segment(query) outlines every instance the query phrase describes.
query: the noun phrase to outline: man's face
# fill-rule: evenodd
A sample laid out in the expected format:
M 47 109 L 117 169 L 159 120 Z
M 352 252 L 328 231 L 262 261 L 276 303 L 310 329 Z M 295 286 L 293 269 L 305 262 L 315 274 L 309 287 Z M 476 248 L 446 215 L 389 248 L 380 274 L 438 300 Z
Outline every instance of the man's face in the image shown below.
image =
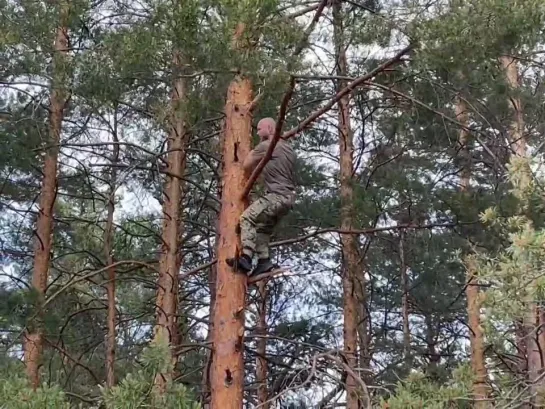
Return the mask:
M 257 126 L 257 133 L 261 140 L 268 140 L 271 135 L 271 128 L 270 124 L 266 121 L 260 121 Z

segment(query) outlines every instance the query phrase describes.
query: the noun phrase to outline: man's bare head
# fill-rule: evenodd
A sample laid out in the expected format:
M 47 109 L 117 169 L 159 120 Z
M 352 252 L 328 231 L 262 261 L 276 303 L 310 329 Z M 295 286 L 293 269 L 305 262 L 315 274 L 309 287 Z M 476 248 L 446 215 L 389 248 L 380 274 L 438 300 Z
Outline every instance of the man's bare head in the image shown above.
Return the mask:
M 257 132 L 261 140 L 267 140 L 271 137 L 273 136 L 275 130 L 276 124 L 275 120 L 274 119 L 269 117 L 270 118 L 264 118 L 259 121 L 257 127 Z

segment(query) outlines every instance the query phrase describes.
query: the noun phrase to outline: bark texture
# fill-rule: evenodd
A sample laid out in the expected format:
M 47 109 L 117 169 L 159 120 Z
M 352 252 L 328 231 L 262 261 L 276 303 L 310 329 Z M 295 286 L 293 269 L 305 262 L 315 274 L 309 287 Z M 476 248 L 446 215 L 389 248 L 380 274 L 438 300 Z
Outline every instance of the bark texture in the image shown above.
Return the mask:
M 357 373 L 357 352 L 358 340 L 357 336 L 358 322 L 358 307 L 356 285 L 358 276 L 363 279 L 362 265 L 359 255 L 359 245 L 356 235 L 346 234 L 341 234 L 342 260 L 343 303 L 344 317 L 344 352 L 348 366 L 352 369 L 353 373 Z M 353 137 L 350 122 L 349 95 L 345 95 L 338 102 L 338 123 L 340 158 L 340 172 L 341 230 L 351 230 L 355 227 L 354 218 L 353 161 Z M 337 70 L 338 75 L 343 77 L 347 76 L 347 66 L 346 47 L 344 41 L 344 33 L 341 0 L 336 0 L 333 4 L 334 36 Z M 346 382 L 346 409 L 359 409 L 358 380 L 348 374 Z M 346 87 L 346 81 L 338 81 L 338 92 Z
M 50 255 L 52 251 L 53 213 L 56 199 L 59 144 L 65 107 L 68 99 L 65 64 L 68 56 L 69 39 L 66 24 L 68 18 L 69 8 L 68 3 L 59 2 L 60 12 L 60 20 L 55 34 L 53 58 L 48 137 L 46 144 L 41 191 L 39 201 L 39 211 L 36 224 L 36 237 L 34 243 L 34 255 L 32 281 L 32 287 L 37 297 L 35 317 L 25 332 L 23 342 L 25 367 L 27 375 L 33 388 L 38 388 L 40 381 L 40 370 L 43 346 L 42 305 L 45 295 L 49 273 Z
M 178 334 L 177 324 L 178 280 L 181 260 L 179 250 L 183 227 L 181 209 L 184 185 L 182 181 L 186 165 L 186 151 L 189 138 L 186 122 L 186 85 L 184 79 L 177 74 L 181 72 L 183 64 L 181 53 L 176 50 L 173 54 L 173 69 L 174 75 L 172 87 L 169 124 L 170 126 L 167 144 L 168 153 L 167 158 L 167 173 L 166 180 L 163 190 L 163 213 L 161 254 L 159 264 L 159 287 L 157 297 L 157 322 L 155 330 L 155 340 L 168 341 L 171 347 L 176 345 Z M 172 372 L 156 374 L 156 393 L 162 393 L 167 382 L 172 379 Z M 174 365 L 176 359 L 176 355 L 172 349 L 171 356 Z
M 411 340 L 409 320 L 409 304 L 408 300 L 409 292 L 409 285 L 408 281 L 406 260 L 405 253 L 405 235 L 402 230 L 400 233 L 399 245 L 400 269 L 402 289 L 403 292 L 402 297 L 402 307 L 403 329 L 403 335 L 404 355 L 406 364 L 409 364 L 411 356 Z
M 115 298 L 116 282 L 116 272 L 115 267 L 109 267 L 107 275 L 108 279 L 106 286 L 107 290 L 107 299 L 108 305 L 107 320 L 106 355 L 106 385 L 109 389 L 115 385 L 115 372 L 114 370 L 116 346 L 116 319 L 117 315 Z M 114 125 L 112 135 L 113 141 L 112 156 L 111 160 L 113 165 L 110 171 L 107 210 L 107 220 L 104 235 L 104 249 L 106 262 L 108 266 L 112 266 L 114 262 L 114 258 L 112 253 L 114 228 L 113 221 L 115 206 L 115 198 L 117 174 L 117 169 L 115 165 L 119 159 L 119 148 L 117 132 L 117 112 L 114 112 Z
M 470 264 L 466 266 L 467 272 L 467 282 L 465 291 L 467 300 L 467 308 L 469 332 L 471 352 L 471 364 L 475 378 L 473 386 L 473 393 L 475 401 L 474 405 L 475 409 L 484 409 L 489 407 L 489 403 L 485 400 L 489 395 L 487 379 L 488 379 L 487 370 L 485 365 L 484 348 L 484 336 L 480 321 L 481 300 L 478 283 L 475 273 L 475 267 Z M 467 129 L 469 126 L 469 119 L 467 105 L 461 98 L 457 98 L 455 109 L 456 119 L 467 128 L 460 129 L 458 140 L 460 147 L 460 156 L 462 160 L 462 166 L 459 183 L 460 187 L 460 192 L 465 195 L 469 194 L 471 173 L 471 156 L 469 148 L 470 135 Z
M 514 57 L 508 56 L 503 56 L 499 58 L 505 73 L 507 83 L 513 92 L 508 102 L 512 117 L 508 135 L 514 154 L 522 157 L 526 155 L 526 141 L 524 133 L 524 118 L 521 98 L 515 94 L 521 85 L 517 61 Z
M 523 338 L 525 345 L 527 364 L 527 379 L 530 393 L 533 397 L 531 404 L 538 407 L 542 407 L 545 402 L 543 395 L 545 388 L 545 379 L 539 379 L 543 369 L 542 362 L 545 351 L 541 348 L 537 329 L 539 325 L 541 313 L 540 308 L 536 303 L 529 290 L 526 300 L 526 311 L 523 318 L 522 327 Z M 517 94 L 521 84 L 521 80 L 518 68 L 517 59 L 511 56 L 505 55 L 500 57 L 500 62 L 504 70 L 506 81 L 510 89 L 509 105 L 511 116 L 511 121 L 509 129 L 509 139 L 514 155 L 520 157 L 526 157 L 526 138 L 524 132 L 525 123 L 524 120 L 524 114 L 521 97 Z M 533 282 L 529 285 L 534 285 L 537 283 Z
M 247 205 L 247 200 L 242 198 L 246 177 L 242 166 L 244 159 L 250 152 L 252 115 L 250 109 L 252 102 L 252 85 L 249 79 L 242 76 L 236 76 L 229 85 L 225 109 L 225 118 L 223 134 L 222 173 L 222 194 L 218 228 L 216 280 L 216 288 L 213 324 L 213 358 L 211 372 L 211 409 L 241 409 L 243 404 L 244 368 L 243 354 L 244 346 L 244 313 L 247 284 L 246 276 L 234 271 L 226 263 L 227 258 L 236 257 L 241 253 L 241 244 L 237 226 L 241 215 Z

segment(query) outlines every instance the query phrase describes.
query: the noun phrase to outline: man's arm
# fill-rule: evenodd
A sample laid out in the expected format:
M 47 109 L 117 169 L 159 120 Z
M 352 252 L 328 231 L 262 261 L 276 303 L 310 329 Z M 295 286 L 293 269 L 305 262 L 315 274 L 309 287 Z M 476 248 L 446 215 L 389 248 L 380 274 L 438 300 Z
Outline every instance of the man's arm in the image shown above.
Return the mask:
M 243 168 L 246 173 L 249 174 L 252 172 L 261 160 L 264 157 L 268 147 L 268 141 L 261 142 L 248 154 L 243 163 Z

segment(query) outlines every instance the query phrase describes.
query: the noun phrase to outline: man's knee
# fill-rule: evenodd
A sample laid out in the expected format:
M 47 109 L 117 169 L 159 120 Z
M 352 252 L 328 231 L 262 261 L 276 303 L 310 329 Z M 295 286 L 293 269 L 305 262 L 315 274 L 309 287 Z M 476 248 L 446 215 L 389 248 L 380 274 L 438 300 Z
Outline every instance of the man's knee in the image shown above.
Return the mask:
M 264 210 L 265 211 L 266 207 L 262 201 L 256 201 L 249 206 L 242 214 L 240 218 L 240 224 L 242 225 L 246 224 L 254 227 L 258 224 L 259 220 L 263 215 Z

